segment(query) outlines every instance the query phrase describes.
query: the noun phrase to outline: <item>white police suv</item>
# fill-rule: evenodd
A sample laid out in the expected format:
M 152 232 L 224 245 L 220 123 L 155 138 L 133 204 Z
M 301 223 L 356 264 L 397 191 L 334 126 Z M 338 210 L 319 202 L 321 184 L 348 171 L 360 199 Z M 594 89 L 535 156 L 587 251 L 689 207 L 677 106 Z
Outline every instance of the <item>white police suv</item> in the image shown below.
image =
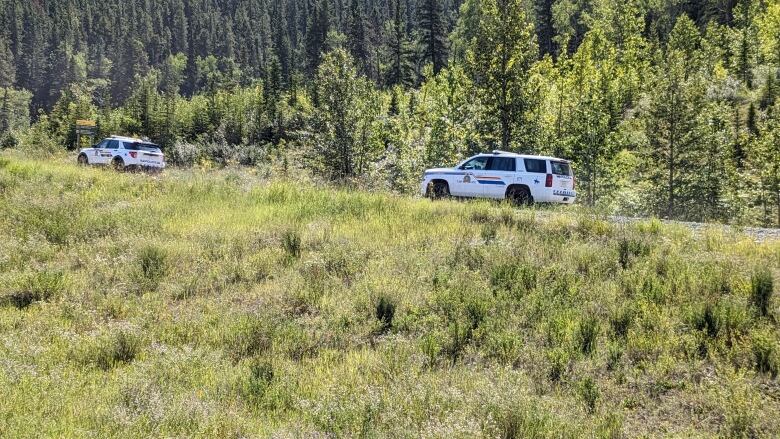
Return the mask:
M 158 145 L 139 139 L 127 137 L 113 136 L 90 148 L 81 149 L 78 156 L 78 163 L 84 165 L 112 165 L 116 170 L 135 169 L 141 169 L 155 171 L 159 171 L 165 168 L 164 155 Z
M 524 155 L 495 150 L 492 154 L 482 154 L 469 158 L 453 168 L 426 169 L 421 186 L 421 195 L 433 198 L 440 198 L 448 196 L 482 198 L 507 199 L 517 204 L 530 204 L 535 202 L 572 204 L 576 199 L 575 180 L 569 161 L 553 157 Z

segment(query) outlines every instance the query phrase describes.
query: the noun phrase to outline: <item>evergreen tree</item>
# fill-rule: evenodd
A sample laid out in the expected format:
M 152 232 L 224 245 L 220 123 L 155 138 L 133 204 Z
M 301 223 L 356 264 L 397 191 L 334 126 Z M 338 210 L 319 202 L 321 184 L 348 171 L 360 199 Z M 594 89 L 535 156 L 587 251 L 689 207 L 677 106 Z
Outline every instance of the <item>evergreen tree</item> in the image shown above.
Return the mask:
M 0 33 L 0 88 L 9 88 L 13 86 L 16 81 L 16 68 L 13 54 L 10 49 L 7 39 L 3 38 Z
M 655 206 L 655 213 L 667 217 L 690 216 L 692 204 L 685 205 L 684 201 L 695 201 L 695 196 L 691 193 L 693 172 L 696 159 L 704 154 L 702 129 L 706 124 L 701 119 L 701 109 L 704 104 L 706 90 L 699 72 L 698 48 L 700 37 L 694 23 L 686 16 L 681 16 L 674 28 L 667 49 L 657 67 L 655 83 L 651 91 L 646 133 L 649 140 L 649 179 L 657 190 L 654 194 L 657 198 L 649 203 Z
M 435 75 L 447 64 L 447 27 L 442 6 L 442 0 L 423 0 L 419 7 L 419 25 L 421 30 L 422 42 L 424 49 L 424 61 L 433 63 L 433 71 Z
M 351 0 L 347 20 L 346 26 L 347 46 L 352 57 L 359 67 L 359 71 L 364 74 L 368 73 L 369 56 L 368 55 L 368 43 L 367 39 L 365 14 L 359 0 Z
M 315 0 L 313 11 L 309 14 L 308 25 L 305 41 L 306 41 L 306 51 L 307 55 L 306 70 L 309 76 L 314 76 L 321 60 L 322 53 L 325 49 L 325 45 L 330 27 L 330 13 L 328 9 L 329 4 L 327 0 Z
M 359 75 L 353 61 L 344 49 L 336 49 L 325 55 L 318 72 L 317 85 L 320 102 L 318 121 L 319 131 L 317 146 L 322 162 L 324 172 L 333 178 L 344 180 L 354 177 L 363 173 L 380 148 L 370 137 L 371 127 L 377 108 L 371 85 L 367 79 Z
M 411 59 L 412 55 L 411 44 L 405 32 L 406 27 L 405 18 L 402 8 L 402 0 L 394 0 L 393 5 L 393 13 L 392 26 L 390 31 L 389 46 L 389 51 L 391 59 L 391 65 L 387 77 L 387 83 L 392 86 L 401 84 L 409 86 L 414 82 L 413 75 L 413 67 Z
M 532 25 L 527 22 L 523 9 L 521 0 L 482 0 L 479 25 L 475 37 L 472 41 L 467 54 L 468 65 L 474 82 L 490 115 L 496 119 L 491 131 L 500 133 L 500 144 L 503 149 L 509 149 L 519 141 L 521 150 L 530 150 L 532 145 L 525 139 L 519 138 L 517 131 L 525 114 L 533 107 L 534 102 L 528 91 L 530 69 L 538 54 Z

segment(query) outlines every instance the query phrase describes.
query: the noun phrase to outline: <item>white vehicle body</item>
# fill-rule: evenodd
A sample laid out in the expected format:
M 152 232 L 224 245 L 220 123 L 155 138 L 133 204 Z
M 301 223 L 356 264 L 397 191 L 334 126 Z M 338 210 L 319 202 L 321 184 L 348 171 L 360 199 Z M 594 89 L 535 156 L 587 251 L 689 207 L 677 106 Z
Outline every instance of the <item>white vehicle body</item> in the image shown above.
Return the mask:
M 158 146 L 145 140 L 127 137 L 113 136 L 102 141 L 91 148 L 80 149 L 78 163 L 85 165 L 111 165 L 118 169 L 133 168 L 138 168 L 154 170 L 161 170 L 165 168 L 164 155 Z
M 495 150 L 492 154 L 481 154 L 470 158 L 451 168 L 426 169 L 421 186 L 421 195 L 434 197 L 447 196 L 478 198 L 507 199 L 523 204 L 538 202 L 571 204 L 576 200 L 575 179 L 569 161 L 553 157 L 517 154 Z

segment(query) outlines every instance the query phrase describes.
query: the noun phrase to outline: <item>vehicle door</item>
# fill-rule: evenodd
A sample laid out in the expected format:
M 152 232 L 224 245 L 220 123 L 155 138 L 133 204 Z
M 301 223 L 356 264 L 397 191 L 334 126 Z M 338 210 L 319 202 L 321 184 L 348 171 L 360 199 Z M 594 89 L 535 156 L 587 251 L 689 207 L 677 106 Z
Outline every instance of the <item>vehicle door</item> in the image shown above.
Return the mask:
M 96 146 L 92 157 L 90 157 L 90 162 L 98 164 L 109 164 L 113 156 L 113 152 L 118 146 L 118 141 L 114 140 L 105 140 Z
M 483 172 L 486 170 L 490 156 L 479 156 L 468 161 L 458 168 L 463 174 L 455 176 L 453 187 L 450 188 L 451 194 L 455 196 L 474 197 L 482 196 L 482 188 L 476 177 L 476 173 Z
M 108 140 L 105 140 L 92 147 L 86 154 L 90 164 L 100 164 L 105 163 L 100 155 L 100 152 L 108 147 Z
M 516 169 L 516 159 L 513 157 L 491 157 L 488 163 L 486 170 L 476 173 L 476 178 L 482 188 L 483 195 L 490 198 L 496 198 L 500 199 L 504 197 L 508 186 L 514 180 Z

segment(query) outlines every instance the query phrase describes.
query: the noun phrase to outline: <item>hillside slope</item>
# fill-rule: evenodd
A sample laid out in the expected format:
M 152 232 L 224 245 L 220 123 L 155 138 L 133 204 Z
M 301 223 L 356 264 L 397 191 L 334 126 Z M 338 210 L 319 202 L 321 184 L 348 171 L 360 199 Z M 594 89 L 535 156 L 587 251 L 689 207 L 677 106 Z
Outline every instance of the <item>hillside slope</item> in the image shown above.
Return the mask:
M 168 171 L 157 178 L 34 160 L 0 154 L 0 344 L 0 437 L 101 437 L 199 436 L 218 437 L 496 437 L 773 436 L 780 428 L 780 327 L 776 293 L 780 268 L 780 245 L 714 229 L 694 236 L 688 229 L 647 221 L 617 226 L 576 209 L 538 213 L 489 203 L 438 202 L 264 181 L 249 171 Z

